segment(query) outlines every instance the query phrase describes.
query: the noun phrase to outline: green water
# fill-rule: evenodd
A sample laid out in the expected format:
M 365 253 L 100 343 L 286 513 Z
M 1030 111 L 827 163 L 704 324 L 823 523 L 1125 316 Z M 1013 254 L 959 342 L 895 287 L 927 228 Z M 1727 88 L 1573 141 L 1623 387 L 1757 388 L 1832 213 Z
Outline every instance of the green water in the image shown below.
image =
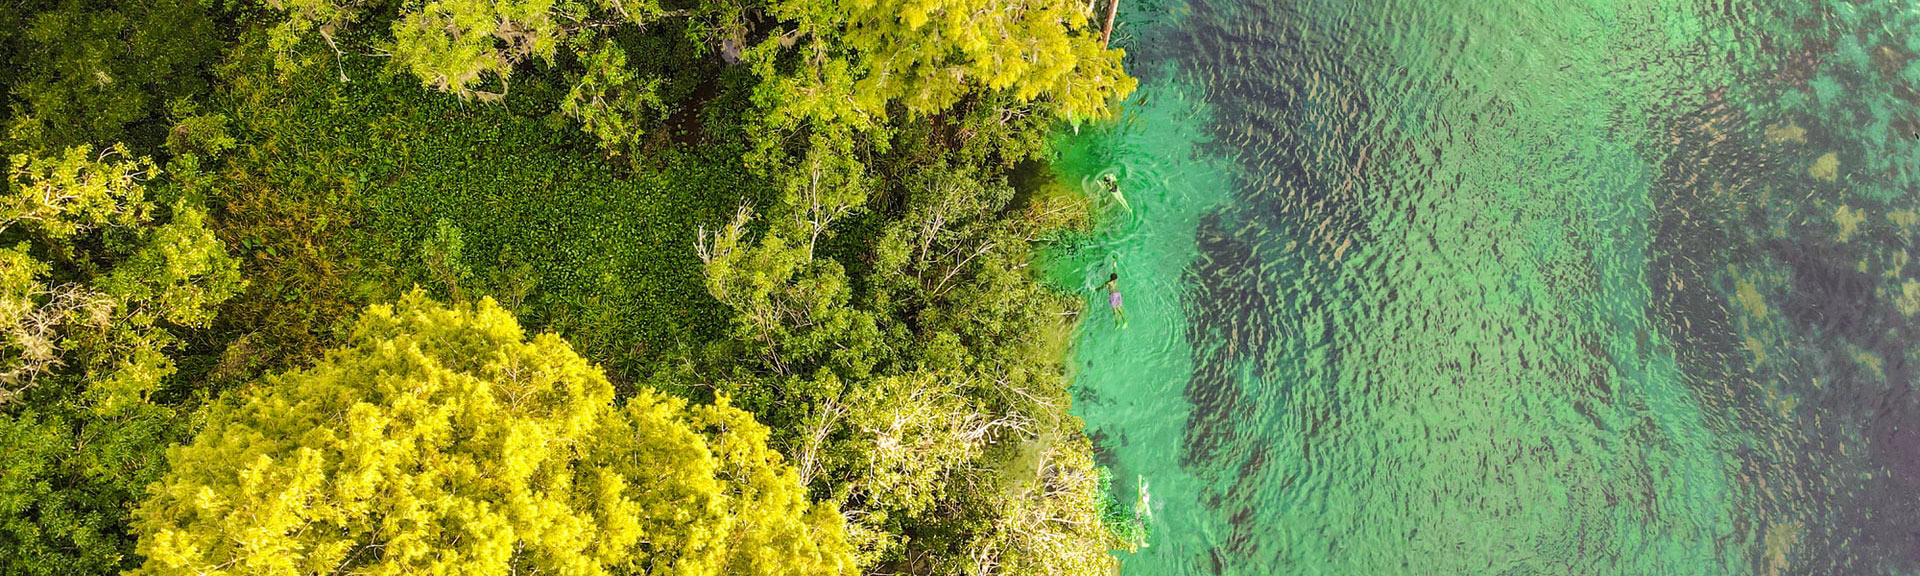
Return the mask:
M 1143 551 L 1121 555 L 1126 574 L 1920 574 L 1920 544 L 1920 264 L 1908 262 L 1920 230 L 1920 6 L 1909 2 L 1737 2 L 1215 0 L 1127 4 L 1121 38 L 1142 85 L 1117 124 L 1062 137 L 1061 172 L 1068 181 L 1117 172 L 1128 204 L 1107 206 L 1099 234 L 1053 250 L 1056 280 L 1087 292 L 1089 315 L 1076 338 L 1076 404 L 1124 501 L 1148 493 L 1154 537 Z M 1111 270 L 1120 274 L 1128 323 L 1113 319 L 1099 286 Z

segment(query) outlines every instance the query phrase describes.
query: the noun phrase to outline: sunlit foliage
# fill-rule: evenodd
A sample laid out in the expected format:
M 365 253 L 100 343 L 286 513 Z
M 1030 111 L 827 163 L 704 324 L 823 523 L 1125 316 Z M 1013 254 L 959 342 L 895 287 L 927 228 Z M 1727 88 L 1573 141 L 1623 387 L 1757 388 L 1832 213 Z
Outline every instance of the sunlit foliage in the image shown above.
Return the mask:
M 767 4 L 766 12 L 783 23 L 782 29 L 753 48 L 750 58 L 765 82 L 756 95 L 778 124 L 803 120 L 818 124 L 842 123 L 863 127 L 888 116 L 887 105 L 898 103 L 910 117 L 943 112 L 970 95 L 1004 91 L 1020 102 L 1048 100 L 1060 117 L 1075 121 L 1107 117 L 1110 103 L 1129 94 L 1137 84 L 1120 69 L 1121 51 L 1106 49 L 1090 27 L 1086 5 L 1069 1 L 1007 2 L 1000 0 L 961 0 L 948 2 L 820 0 L 775 0 Z
M 915 161 L 902 183 L 904 199 L 873 235 L 857 279 L 823 247 L 841 230 L 821 223 L 849 216 L 834 208 L 849 201 L 792 187 L 772 206 L 763 231 L 755 231 L 745 210 L 700 243 L 712 295 L 735 310 L 732 340 L 751 362 L 736 363 L 723 388 L 783 433 L 780 439 L 815 489 L 842 499 L 863 564 L 885 573 L 1086 574 L 1112 568 L 1107 550 L 1137 545 L 1106 519 L 1107 495 L 1077 420 L 1069 415 L 1060 348 L 1067 325 L 1060 319 L 1075 303 L 1040 286 L 1030 270 L 1032 244 L 1084 218 L 1084 203 L 1061 194 L 1033 194 L 1021 201 L 1002 177 L 984 178 L 964 155 L 938 152 L 955 158 Z
M 1136 83 L 1120 69 L 1121 51 L 1105 47 L 1091 27 L 1088 6 L 1067 0 L 1020 2 L 989 0 L 944 3 L 799 0 L 700 3 L 694 7 L 668 10 L 656 2 L 554 0 L 393 2 L 376 0 L 270 0 L 286 17 L 268 35 L 283 68 L 333 64 L 345 80 L 343 42 L 366 22 L 391 22 L 386 35 L 372 33 L 370 43 L 427 86 L 466 98 L 501 101 L 519 69 L 536 65 L 563 70 L 571 85 L 561 108 L 614 151 L 632 144 L 648 123 L 670 111 L 659 95 L 662 77 L 637 71 L 627 63 L 633 44 L 621 35 L 669 23 L 681 26 L 690 39 L 730 60 L 748 61 L 760 82 L 753 95 L 765 126 L 776 134 L 801 129 L 864 132 L 885 124 L 895 104 L 910 118 L 943 112 L 975 94 L 1007 94 L 1018 103 L 1042 103 L 1052 115 L 1074 122 L 1109 117 L 1111 103 L 1130 94 Z
M 606 377 L 553 333 L 526 338 L 512 316 L 487 299 L 474 306 L 440 307 L 416 291 L 394 306 L 373 306 L 359 319 L 347 344 L 311 368 L 270 377 L 234 402 L 215 406 L 194 442 L 170 453 L 173 469 L 139 511 L 145 574 L 524 573 L 599 574 L 842 574 L 850 567 L 840 519 L 833 507 L 809 504 L 793 471 L 765 443 L 767 430 L 724 402 L 702 407 L 642 389 L 618 406 Z
M 130 543 L 123 534 L 128 508 L 157 473 L 160 452 L 178 433 L 179 413 L 168 403 L 154 401 L 177 370 L 173 357 L 181 330 L 208 325 L 215 308 L 242 287 L 236 264 L 207 227 L 204 213 L 184 198 L 157 206 L 146 185 L 158 171 L 154 163 L 117 145 L 99 151 L 82 145 L 57 152 L 15 154 L 0 208 L 0 298 L 0 455 L 0 573 L 39 574 L 109 571 L 125 564 Z

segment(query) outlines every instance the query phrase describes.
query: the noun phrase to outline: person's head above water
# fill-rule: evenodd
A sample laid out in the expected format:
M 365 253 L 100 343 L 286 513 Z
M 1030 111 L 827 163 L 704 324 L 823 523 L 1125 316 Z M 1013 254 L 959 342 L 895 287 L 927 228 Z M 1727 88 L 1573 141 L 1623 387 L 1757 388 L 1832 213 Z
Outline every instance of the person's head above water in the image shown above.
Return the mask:
M 1110 281 L 1117 281 L 1117 272 L 1110 272 L 1109 282 Z
M 1117 179 L 1115 175 L 1111 173 L 1107 173 L 1102 175 L 1102 180 L 1106 182 L 1113 182 Z

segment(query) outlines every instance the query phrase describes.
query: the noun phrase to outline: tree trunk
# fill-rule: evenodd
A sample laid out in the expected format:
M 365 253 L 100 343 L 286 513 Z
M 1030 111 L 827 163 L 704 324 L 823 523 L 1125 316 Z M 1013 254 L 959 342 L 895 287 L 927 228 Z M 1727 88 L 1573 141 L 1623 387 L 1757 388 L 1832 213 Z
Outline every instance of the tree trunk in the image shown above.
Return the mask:
M 1119 0 L 1109 0 L 1109 7 L 1102 36 L 1103 48 L 1109 45 L 1117 13 L 1117 7 Z

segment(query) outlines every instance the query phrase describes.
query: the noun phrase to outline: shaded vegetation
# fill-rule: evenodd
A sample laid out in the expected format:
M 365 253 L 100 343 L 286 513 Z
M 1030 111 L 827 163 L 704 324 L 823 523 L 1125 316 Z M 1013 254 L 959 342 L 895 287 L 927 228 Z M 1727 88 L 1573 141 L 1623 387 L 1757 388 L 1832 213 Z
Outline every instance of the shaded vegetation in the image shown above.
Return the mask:
M 228 224 L 222 239 L 242 249 L 259 280 L 225 318 L 260 334 L 249 344 L 264 353 L 310 356 L 327 343 L 330 331 L 361 305 L 391 299 L 416 283 L 445 298 L 464 299 L 490 295 L 533 324 L 556 328 L 628 381 L 643 373 L 644 360 L 715 335 L 721 310 L 705 297 L 692 247 L 697 223 L 720 218 L 754 191 L 740 170 L 714 169 L 728 158 L 723 147 L 694 153 L 664 151 L 649 158 L 654 165 L 634 167 L 598 159 L 588 138 L 496 106 L 469 105 L 423 92 L 402 80 L 367 79 L 348 85 L 321 74 L 306 74 L 285 83 L 243 76 L 225 107 L 232 115 L 235 131 L 250 144 L 225 165 L 218 201 Z

